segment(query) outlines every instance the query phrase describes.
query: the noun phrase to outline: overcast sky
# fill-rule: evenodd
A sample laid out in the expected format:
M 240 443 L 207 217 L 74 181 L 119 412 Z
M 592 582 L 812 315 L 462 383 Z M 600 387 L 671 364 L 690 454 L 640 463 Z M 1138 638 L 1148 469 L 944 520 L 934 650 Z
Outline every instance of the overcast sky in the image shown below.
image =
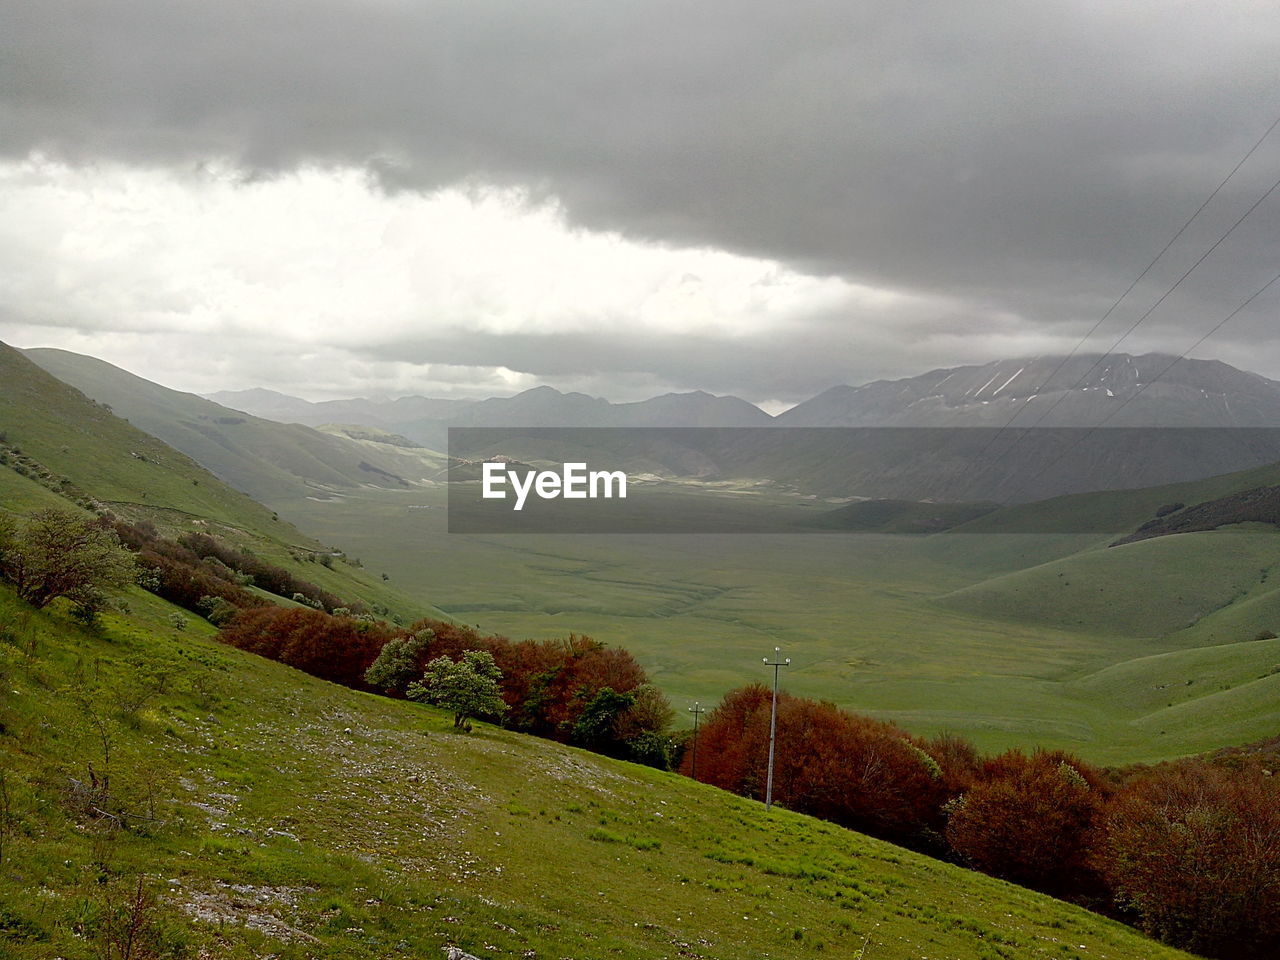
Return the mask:
M 498 395 L 543 383 L 623 400 L 689 388 L 736 394 L 776 409 L 830 386 L 976 361 L 1070 351 L 1280 114 L 1280 5 L 1267 2 L 861 2 L 430 0 L 0 0 L 0 338 L 21 346 L 56 346 L 96 355 L 167 385 L 201 392 L 261 385 L 312 398 L 365 394 Z M 1279 189 L 1121 347 L 1179 353 L 1280 269 Z M 1280 175 L 1278 129 L 1084 349 L 1106 350 Z M 1274 288 L 1197 351 L 1280 379 L 1279 295 Z

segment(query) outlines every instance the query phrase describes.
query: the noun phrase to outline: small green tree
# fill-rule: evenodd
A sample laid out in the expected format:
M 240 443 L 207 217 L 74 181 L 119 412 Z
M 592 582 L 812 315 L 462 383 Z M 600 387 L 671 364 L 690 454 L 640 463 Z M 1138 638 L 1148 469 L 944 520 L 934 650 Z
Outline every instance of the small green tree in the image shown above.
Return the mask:
M 96 519 L 56 510 L 46 510 L 36 514 L 20 527 L 11 521 L 0 525 L 0 576 L 14 584 L 20 597 L 38 608 L 43 608 L 59 597 L 67 597 L 83 610 L 91 612 L 101 608 L 107 591 L 126 587 L 134 582 L 137 572 L 134 556 L 121 545 L 114 531 Z
M 210 595 L 204 595 L 197 601 L 196 606 L 208 621 L 216 626 L 221 626 L 229 622 L 237 612 L 237 607 L 222 597 Z
M 603 752 L 609 752 L 618 745 L 615 727 L 616 719 L 635 703 L 636 698 L 634 693 L 618 693 L 608 686 L 598 691 L 586 706 L 572 727 L 572 741 L 580 746 Z
M 507 709 L 499 687 L 502 674 L 491 654 L 485 651 L 464 651 L 461 661 L 453 661 L 443 655 L 428 662 L 422 681 L 409 684 L 407 695 L 409 699 L 428 702 L 442 707 L 454 713 L 454 727 L 460 729 L 466 726 L 468 719 L 484 717 L 499 718 Z
M 371 687 L 389 694 L 403 691 L 416 675 L 420 656 L 426 651 L 435 635 L 433 630 L 426 628 L 410 636 L 396 637 L 387 642 L 366 672 L 365 681 Z

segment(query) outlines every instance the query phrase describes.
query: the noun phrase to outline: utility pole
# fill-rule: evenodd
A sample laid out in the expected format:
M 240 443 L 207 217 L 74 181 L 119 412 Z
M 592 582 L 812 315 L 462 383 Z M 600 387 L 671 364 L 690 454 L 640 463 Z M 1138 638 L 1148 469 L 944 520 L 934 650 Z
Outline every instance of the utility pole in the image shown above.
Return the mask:
M 773 667 L 774 672 L 769 744 L 766 795 L 766 811 L 770 811 L 772 804 L 777 714 L 779 675 L 780 668 L 787 666 L 791 663 L 790 658 L 780 658 L 780 648 L 775 647 L 774 660 L 765 657 L 763 661 L 765 665 Z
M 701 707 L 699 702 L 696 702 L 688 711 L 694 715 L 694 727 L 691 745 L 691 779 L 696 779 L 697 744 L 700 715 L 706 711 Z

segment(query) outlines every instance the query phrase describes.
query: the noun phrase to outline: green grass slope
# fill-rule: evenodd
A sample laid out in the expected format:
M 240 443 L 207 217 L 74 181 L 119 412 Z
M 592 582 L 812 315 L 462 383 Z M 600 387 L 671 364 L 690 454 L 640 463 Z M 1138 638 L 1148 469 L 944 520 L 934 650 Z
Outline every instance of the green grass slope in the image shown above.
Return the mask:
M 1145 522 L 1154 519 L 1161 507 L 1177 503 L 1197 504 L 1226 497 L 1259 487 L 1280 484 L 1280 463 L 1199 480 L 1138 489 L 1103 491 L 1069 495 L 1008 507 L 982 516 L 958 528 L 956 532 L 971 533 L 1026 533 L 1045 534 L 1095 531 L 1105 534 L 1129 533 Z
M 915 534 L 934 533 L 963 524 L 993 511 L 998 505 L 979 503 L 937 503 L 894 500 L 868 500 L 851 503 L 824 513 L 811 522 L 815 528 L 856 532 L 876 532 L 900 534 Z
M 308 488 L 350 488 L 368 485 L 398 489 L 439 470 L 438 457 L 404 444 L 378 442 L 371 432 L 359 443 L 341 434 L 321 432 L 300 424 L 282 424 L 233 410 L 198 396 L 163 387 L 100 360 L 62 350 L 32 349 L 22 353 L 48 372 L 98 401 L 146 432 L 192 457 L 228 484 L 258 500 L 305 492 Z
M 1132 712 L 1126 726 L 1135 738 L 1156 742 L 1175 742 L 1189 752 L 1210 752 L 1223 744 L 1262 739 L 1276 734 L 1276 703 L 1280 701 L 1280 640 L 1266 639 L 1191 648 L 1127 661 L 1086 676 L 1070 685 L 1080 696 L 1095 700 L 1123 700 Z
M 93 501 L 129 520 L 150 519 L 169 536 L 193 530 L 209 532 L 285 567 L 343 598 L 390 609 L 406 620 L 440 613 L 435 608 L 397 593 L 373 573 L 331 556 L 332 549 L 305 535 L 271 510 L 227 485 L 192 459 L 142 431 L 41 369 L 15 349 L 0 343 L 0 427 L 6 464 L 0 467 L 0 508 L 19 515 L 50 507 L 73 509 L 73 498 Z
M 128 903 L 139 879 L 155 899 L 136 925 L 137 938 L 173 957 L 371 960 L 394 956 L 436 957 L 453 945 L 479 957 L 758 958 L 809 957 L 1157 960 L 1182 956 L 1119 925 L 1045 897 L 785 811 L 774 812 L 692 781 L 480 725 L 471 735 L 452 733 L 450 720 L 427 708 L 351 692 L 215 643 L 203 624 L 174 630 L 166 604 L 137 591 L 94 632 L 73 625 L 60 607 L 33 612 L 0 586 L 0 755 L 4 777 L 0 819 L 0 951 L 16 960 L 102 956 L 112 914 Z M 96 806 L 126 820 L 123 829 L 93 810 Z M 110 796 L 92 791 L 107 776 Z
M 944 595 L 939 601 L 942 606 L 993 619 L 1010 620 L 1136 636 L 1162 636 L 1184 629 L 1262 589 L 1269 593 L 1268 574 L 1280 565 L 1280 533 L 1262 529 L 1238 529 L 1158 538 L 1115 547 L 1089 550 L 1043 564 L 990 579 Z

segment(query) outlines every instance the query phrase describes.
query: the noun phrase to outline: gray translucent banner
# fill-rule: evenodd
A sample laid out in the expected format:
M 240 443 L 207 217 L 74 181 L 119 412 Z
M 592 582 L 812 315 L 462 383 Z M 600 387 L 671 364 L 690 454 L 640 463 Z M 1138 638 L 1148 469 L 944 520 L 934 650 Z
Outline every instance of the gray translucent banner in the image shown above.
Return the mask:
M 1175 523 L 1271 521 L 1269 504 L 1280 487 L 1280 429 L 1264 428 L 598 428 L 488 427 L 449 429 L 448 516 L 450 533 L 863 533 L 1020 532 L 1136 534 L 1144 523 L 1150 531 Z M 1250 494 L 1239 521 L 1236 501 L 1195 515 L 1187 512 L 1198 503 Z M 1198 481 L 1242 471 L 1253 471 L 1207 483 Z

